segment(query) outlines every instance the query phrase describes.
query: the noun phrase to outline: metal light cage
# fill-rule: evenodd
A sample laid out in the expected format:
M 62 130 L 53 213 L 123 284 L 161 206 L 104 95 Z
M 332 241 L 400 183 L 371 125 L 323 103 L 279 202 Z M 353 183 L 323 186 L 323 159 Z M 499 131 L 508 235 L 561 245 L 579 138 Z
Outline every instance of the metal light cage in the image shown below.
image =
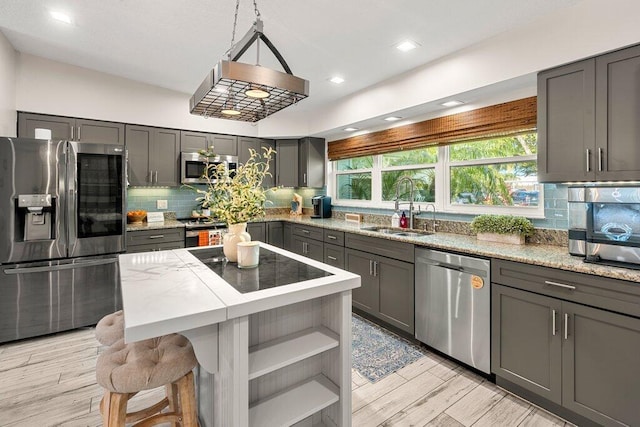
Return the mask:
M 304 79 L 294 76 L 284 59 L 262 31 L 263 25 L 261 20 L 257 19 L 252 28 L 234 48 L 229 55 L 230 60 L 220 60 L 205 78 L 190 100 L 190 113 L 196 115 L 242 121 L 255 122 L 300 101 L 309 95 L 309 82 Z M 244 52 L 258 39 L 262 40 L 276 57 L 286 72 L 282 72 L 261 66 L 237 62 Z M 271 96 L 264 98 L 252 98 L 245 95 L 245 91 L 256 87 L 268 91 Z M 231 108 L 241 113 L 233 116 L 223 114 L 222 110 Z

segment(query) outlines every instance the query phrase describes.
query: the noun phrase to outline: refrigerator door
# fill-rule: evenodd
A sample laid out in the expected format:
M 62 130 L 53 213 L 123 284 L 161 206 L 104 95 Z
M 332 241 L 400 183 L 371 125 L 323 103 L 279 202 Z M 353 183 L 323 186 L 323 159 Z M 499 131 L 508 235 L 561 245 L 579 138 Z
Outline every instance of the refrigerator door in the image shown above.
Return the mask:
M 66 164 L 64 159 L 66 142 L 20 138 L 0 138 L 0 264 L 62 258 L 67 256 L 67 239 L 64 222 Z M 35 215 L 31 215 L 27 205 L 46 199 L 50 206 L 43 207 L 38 217 L 42 220 L 37 226 L 41 231 L 29 237 L 29 221 L 37 219 Z
M 0 343 L 53 333 L 96 324 L 105 315 L 121 309 L 119 270 L 117 255 L 70 260 L 27 263 L 2 266 L 0 272 Z
M 124 252 L 125 248 L 126 216 L 125 197 L 126 186 L 125 175 L 125 151 L 123 145 L 111 145 L 70 142 L 68 148 L 67 162 L 68 176 L 68 225 L 69 257 L 85 256 Z

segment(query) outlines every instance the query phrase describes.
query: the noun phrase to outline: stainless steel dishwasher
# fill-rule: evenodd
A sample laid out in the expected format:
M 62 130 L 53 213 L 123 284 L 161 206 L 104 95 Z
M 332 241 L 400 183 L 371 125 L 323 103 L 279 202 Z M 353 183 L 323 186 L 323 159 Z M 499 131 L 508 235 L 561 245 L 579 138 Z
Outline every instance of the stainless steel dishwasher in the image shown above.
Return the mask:
M 490 375 L 490 261 L 487 260 L 426 249 L 416 248 L 415 253 L 415 333 L 418 340 L 456 359 Z

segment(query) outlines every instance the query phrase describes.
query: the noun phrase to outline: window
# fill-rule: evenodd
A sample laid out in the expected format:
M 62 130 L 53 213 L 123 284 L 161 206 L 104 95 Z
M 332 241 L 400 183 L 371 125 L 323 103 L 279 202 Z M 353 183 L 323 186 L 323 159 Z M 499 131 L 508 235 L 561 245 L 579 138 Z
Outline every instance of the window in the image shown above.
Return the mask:
M 337 204 L 392 209 L 397 196 L 400 201 L 407 201 L 411 198 L 409 180 L 399 181 L 405 176 L 414 181 L 414 202 L 419 203 L 434 203 L 438 211 L 468 213 L 508 213 L 538 217 L 544 216 L 541 188 L 537 181 L 537 132 L 523 134 L 444 146 L 436 146 L 336 161 L 332 163 L 333 171 L 329 188 Z

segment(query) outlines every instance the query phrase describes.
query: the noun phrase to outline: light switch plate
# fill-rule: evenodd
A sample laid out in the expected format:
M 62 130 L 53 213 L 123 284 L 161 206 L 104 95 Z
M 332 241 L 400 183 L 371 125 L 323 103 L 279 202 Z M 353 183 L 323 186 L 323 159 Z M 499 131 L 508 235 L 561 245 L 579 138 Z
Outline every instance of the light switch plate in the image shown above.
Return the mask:
M 168 209 L 168 204 L 167 200 L 157 200 L 156 206 L 157 204 L 157 209 Z

